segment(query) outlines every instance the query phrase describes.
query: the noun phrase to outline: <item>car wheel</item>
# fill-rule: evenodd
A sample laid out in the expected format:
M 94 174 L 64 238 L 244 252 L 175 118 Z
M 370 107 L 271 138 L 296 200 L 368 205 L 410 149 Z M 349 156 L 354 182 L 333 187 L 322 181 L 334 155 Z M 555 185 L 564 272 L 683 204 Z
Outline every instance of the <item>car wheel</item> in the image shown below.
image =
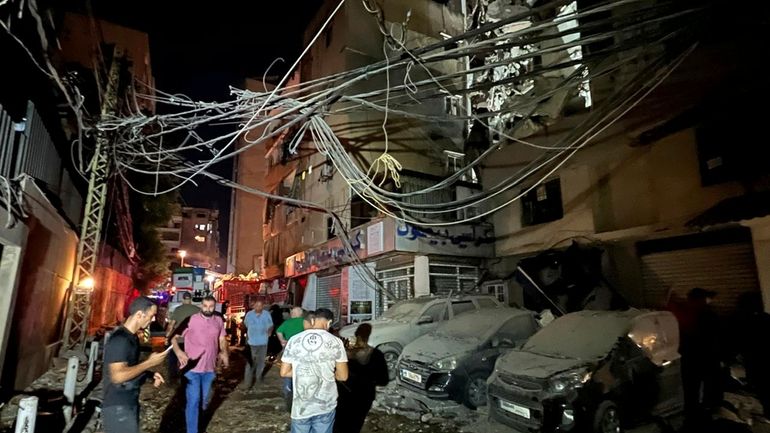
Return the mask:
M 595 433 L 622 433 L 623 431 L 620 413 L 619 409 L 615 403 L 609 400 L 604 400 L 598 407 L 594 416 L 593 431 Z
M 387 366 L 390 380 L 396 379 L 397 373 L 397 367 L 398 359 L 400 355 L 401 351 L 400 347 L 394 344 L 384 344 L 377 347 L 383 353 Z
M 487 405 L 487 379 L 488 375 L 483 373 L 472 373 L 466 383 L 463 402 L 468 408 L 473 409 Z

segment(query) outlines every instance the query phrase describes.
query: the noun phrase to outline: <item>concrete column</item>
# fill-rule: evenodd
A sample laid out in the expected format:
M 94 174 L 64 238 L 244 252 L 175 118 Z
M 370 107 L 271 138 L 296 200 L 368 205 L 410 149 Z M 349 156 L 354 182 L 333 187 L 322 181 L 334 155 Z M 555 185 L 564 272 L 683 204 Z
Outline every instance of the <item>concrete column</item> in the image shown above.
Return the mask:
M 751 230 L 758 277 L 764 305 L 764 311 L 770 313 L 770 218 L 767 217 L 759 221 L 749 224 Z
M 429 258 L 426 256 L 414 256 L 414 291 L 415 297 L 430 295 L 429 274 Z
M 12 325 L 14 324 L 13 317 L 17 294 L 17 290 L 20 278 L 23 255 L 23 248 L 16 246 L 7 244 L 3 244 L 0 254 L 0 355 L 0 371 L 2 371 L 4 364 L 6 351 Z

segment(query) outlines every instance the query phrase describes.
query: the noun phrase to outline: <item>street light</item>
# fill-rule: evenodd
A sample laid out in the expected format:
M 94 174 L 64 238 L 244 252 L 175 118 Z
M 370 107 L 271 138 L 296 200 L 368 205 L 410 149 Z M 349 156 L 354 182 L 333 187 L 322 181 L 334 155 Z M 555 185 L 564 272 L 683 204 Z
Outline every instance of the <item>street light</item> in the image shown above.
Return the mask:
M 185 258 L 187 254 L 186 250 L 179 250 L 178 253 L 181 259 L 181 262 L 180 267 L 184 267 L 184 258 Z
M 91 277 L 86 277 L 78 283 L 78 287 L 91 291 L 93 289 L 95 285 L 95 280 Z

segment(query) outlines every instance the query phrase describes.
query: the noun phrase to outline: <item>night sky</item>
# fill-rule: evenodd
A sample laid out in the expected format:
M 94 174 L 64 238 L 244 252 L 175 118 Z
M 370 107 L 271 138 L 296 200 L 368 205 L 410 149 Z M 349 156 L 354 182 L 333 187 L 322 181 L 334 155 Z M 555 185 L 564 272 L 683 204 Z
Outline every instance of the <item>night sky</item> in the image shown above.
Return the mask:
M 157 88 L 170 93 L 183 93 L 196 100 L 225 100 L 229 98 L 229 85 L 240 87 L 246 77 L 261 77 L 274 58 L 281 57 L 287 61 L 271 69 L 271 74 L 283 74 L 301 52 L 303 31 L 322 0 L 282 1 L 222 1 L 198 5 L 187 1 L 171 0 L 156 1 L 144 0 L 104 0 L 91 2 L 95 15 L 116 23 L 148 32 L 150 38 L 152 66 Z M 220 208 L 220 250 L 226 255 L 230 212 L 230 190 L 200 177 L 198 187 L 190 185 L 181 190 L 184 203 L 191 206 Z M 212 167 L 211 171 L 232 178 L 232 159 Z M 216 131 L 202 130 L 200 134 L 205 138 Z M 221 129 L 215 132 L 229 132 Z

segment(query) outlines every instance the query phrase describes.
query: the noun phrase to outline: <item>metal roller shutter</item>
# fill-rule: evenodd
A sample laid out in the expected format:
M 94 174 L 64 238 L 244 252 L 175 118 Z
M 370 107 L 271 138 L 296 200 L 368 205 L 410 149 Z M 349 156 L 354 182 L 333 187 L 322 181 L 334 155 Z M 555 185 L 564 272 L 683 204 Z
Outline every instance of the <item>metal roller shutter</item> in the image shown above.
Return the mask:
M 388 299 L 381 291 L 377 294 L 375 307 L 377 317 L 381 316 L 390 306 L 399 301 L 414 298 L 414 266 L 405 266 L 396 268 L 380 270 L 376 272 L 376 276 L 381 285 L 396 297 L 395 299 Z
M 323 277 L 318 277 L 317 282 L 317 293 L 316 304 L 317 308 L 326 308 L 332 311 L 335 317 L 335 322 L 340 316 L 340 303 L 341 281 L 341 274 L 332 275 Z
M 700 287 L 717 292 L 717 296 L 712 304 L 716 312 L 724 315 L 732 313 L 740 296 L 745 293 L 759 291 L 753 247 L 750 243 L 734 243 L 728 244 L 653 253 L 642 256 L 644 295 L 645 304 L 649 307 L 661 308 L 674 296 L 684 299 L 691 288 Z
M 475 287 L 478 280 L 478 268 L 474 266 L 470 266 L 449 264 L 431 264 L 429 270 L 429 275 L 430 293 L 443 296 L 449 295 L 450 293 L 455 294 L 471 290 Z

